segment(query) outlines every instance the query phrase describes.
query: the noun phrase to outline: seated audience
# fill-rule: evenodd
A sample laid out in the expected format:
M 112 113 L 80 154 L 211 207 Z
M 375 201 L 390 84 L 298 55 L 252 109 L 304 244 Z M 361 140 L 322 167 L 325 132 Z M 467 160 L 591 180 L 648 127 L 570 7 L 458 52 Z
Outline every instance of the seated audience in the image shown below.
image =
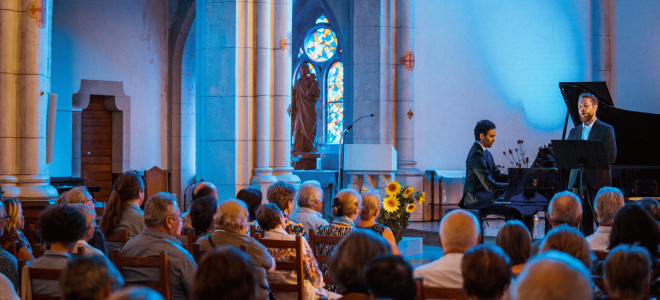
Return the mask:
M 306 230 L 312 229 L 316 229 L 320 227 L 330 225 L 322 216 L 323 206 L 323 192 L 318 181 L 310 180 L 302 183 L 296 196 L 298 205 L 297 211 L 290 216 L 292 221 L 300 223 Z
M 140 207 L 143 203 L 144 197 L 144 184 L 139 174 L 135 171 L 129 171 L 122 174 L 115 182 L 109 199 L 105 206 L 104 213 L 99 226 L 101 230 L 106 237 L 122 230 L 127 229 L 130 237 L 134 237 L 143 231 L 144 227 L 143 212 Z M 111 249 L 118 249 L 124 246 L 120 243 L 116 242 L 109 242 L 107 246 Z
M 546 216 L 551 229 L 552 228 L 565 224 L 575 228 L 579 228 L 582 218 L 582 205 L 580 200 L 577 195 L 569 191 L 564 191 L 555 194 L 552 198 L 548 206 L 548 212 Z M 532 244 L 531 256 L 536 255 L 539 251 L 543 239 L 536 240 Z
M 332 276 L 338 291 L 346 298 L 351 299 L 368 299 L 369 289 L 364 273 L 364 269 L 368 261 L 379 255 L 391 254 L 391 249 L 388 242 L 383 238 L 372 231 L 361 229 L 357 229 L 346 235 L 339 244 L 336 251 L 332 256 L 329 263 Z
M 17 294 L 17 293 L 13 284 L 4 274 L 0 273 L 0 291 L 3 291 L 0 295 L 0 300 L 18 300 L 20 299 Z
M 196 200 L 205 197 L 211 197 L 217 201 L 218 201 L 218 197 L 217 190 L 216 186 L 212 183 L 208 182 L 201 182 L 196 184 L 191 195 L 193 205 Z M 192 209 L 192 204 L 188 211 L 184 212 L 182 215 L 183 225 L 183 229 L 190 229 L 190 230 L 194 229 L 192 222 L 190 213 L 190 209 Z
M 621 244 L 633 244 L 637 243 L 648 250 L 653 260 L 657 260 L 659 257 L 658 247 L 660 243 L 660 235 L 658 227 L 654 219 L 640 206 L 634 203 L 630 203 L 621 208 L 615 215 L 610 236 L 610 243 L 608 248 L 612 249 Z
M 603 269 L 608 296 L 615 299 L 628 299 L 641 300 L 649 290 L 649 284 L 651 277 L 651 261 L 647 250 L 643 247 L 627 245 L 619 245 L 611 250 L 605 261 Z
M 371 230 L 385 238 L 390 244 L 393 254 L 398 255 L 399 251 L 397 245 L 396 240 L 391 229 L 390 228 L 376 222 L 376 220 L 379 216 L 382 204 L 382 197 L 378 190 L 369 190 L 361 193 L 360 209 L 359 218 L 355 223 L 356 227 Z
M 101 256 L 106 258 L 105 254 L 99 250 L 89 245 L 88 242 L 93 236 L 94 232 L 96 214 L 95 210 L 86 205 L 81 203 L 76 204 L 70 205 L 79 211 L 86 219 L 86 228 L 84 236 L 79 240 L 77 241 L 73 252 L 77 254 L 78 248 L 83 248 L 85 255 L 90 256 Z
M 270 186 L 267 191 L 267 198 L 269 203 L 273 203 L 277 205 L 283 213 L 286 222 L 286 226 L 285 230 L 289 233 L 295 235 L 299 235 L 307 238 L 308 234 L 305 228 L 299 223 L 291 221 L 288 216 L 289 216 L 295 206 L 294 198 L 295 194 L 295 190 L 294 186 L 283 181 L 278 181 Z
M 63 300 L 91 300 L 95 299 L 100 300 L 105 299 L 113 292 L 122 286 L 124 282 L 121 276 L 112 263 L 108 264 L 104 258 L 100 256 L 74 256 L 69 261 L 60 278 L 60 287 Z
M 593 234 L 586 237 L 587 242 L 592 250 L 607 250 L 609 243 L 609 238 L 614 217 L 617 211 L 624 206 L 624 202 L 623 195 L 619 189 L 614 187 L 603 187 L 598 192 L 595 199 L 594 210 L 598 223 L 598 228 Z
M 181 230 L 180 210 L 173 194 L 161 192 L 154 195 L 147 201 L 144 214 L 144 223 L 146 227 L 144 231 L 128 241 L 121 250 L 121 256 L 151 257 L 157 256 L 163 251 L 167 251 L 168 258 L 171 299 L 188 299 L 193 285 L 193 280 L 197 266 L 191 254 L 181 246 L 178 240 Z M 161 276 L 158 269 L 142 269 L 130 267 L 124 267 L 121 271 L 127 283 L 145 281 L 158 282 Z
M 584 264 L 568 254 L 552 250 L 533 257 L 526 265 L 521 274 L 518 276 L 511 289 L 512 299 L 519 300 L 565 300 L 569 299 L 582 300 L 592 300 L 591 274 Z
M 162 296 L 156 291 L 150 288 L 141 286 L 130 286 L 119 290 L 106 299 L 109 300 L 164 300 Z
M 257 299 L 267 299 L 269 290 L 266 278 L 266 271 L 275 271 L 275 261 L 264 246 L 251 237 L 246 235 L 248 223 L 248 213 L 247 208 L 244 202 L 237 200 L 228 200 L 222 202 L 218 208 L 216 216 L 216 230 L 211 234 L 203 236 L 198 240 L 201 249 L 208 251 L 220 246 L 230 246 L 239 247 L 246 244 L 246 252 L 256 267 L 257 279 L 260 288 L 256 291 Z
M 338 192 L 333 200 L 333 212 L 334 218 L 333 222 L 314 231 L 316 234 L 334 236 L 344 236 L 355 229 L 355 221 L 359 212 L 359 202 L 361 199 L 360 195 L 355 190 L 349 189 L 343 189 Z M 337 244 L 318 243 L 315 245 L 317 253 L 315 254 L 324 255 L 332 255 L 337 247 Z M 327 263 L 320 263 L 319 267 L 323 274 L 323 276 L 331 276 Z M 336 289 L 334 283 L 326 285 L 326 289 L 335 293 Z
M 4 205 L 7 217 L 3 227 L 4 227 L 4 231 L 1 232 L 0 243 L 3 249 L 16 253 L 16 259 L 23 260 L 30 260 L 34 259 L 32 251 L 31 245 L 23 232 L 24 228 L 24 218 L 21 203 L 17 199 L 11 198 L 7 198 L 2 201 Z
M 656 199 L 648 197 L 646 197 L 636 203 L 641 206 L 643 208 L 653 217 L 656 222 L 660 222 L 660 203 Z
M 237 300 L 268 299 L 266 298 L 256 298 L 260 282 L 256 274 L 256 268 L 249 256 L 243 252 L 234 247 L 220 247 L 211 250 L 202 259 L 200 263 L 200 267 L 195 277 L 195 282 L 192 293 L 191 300 L 204 300 L 208 299 L 223 300 Z
M 364 268 L 365 279 L 368 287 L 372 294 L 377 299 L 412 300 L 416 298 L 416 285 L 413 276 L 413 270 L 411 266 L 402 256 L 386 254 L 377 256 L 370 260 L 368 262 Z
M 65 196 L 62 201 L 57 204 L 66 204 L 70 205 L 72 204 L 81 203 L 86 205 L 95 210 L 96 208 L 94 199 L 85 186 L 79 186 L 70 190 L 64 194 Z M 95 221 L 94 226 L 94 230 L 92 238 L 88 242 L 91 246 L 101 251 L 105 255 L 107 256 L 107 246 L 104 235 L 98 227 Z
M 214 196 L 205 196 L 195 200 L 191 206 L 189 214 L 194 232 L 193 233 L 195 240 L 204 235 L 212 233 L 215 229 L 214 217 L 217 211 L 218 202 Z M 180 238 L 183 247 L 188 247 L 186 236 L 182 235 Z
M 262 194 L 260 190 L 253 188 L 245 188 L 247 189 L 242 189 L 236 194 L 236 199 L 245 202 L 247 206 L 249 214 L 249 221 L 254 223 L 254 225 L 257 225 L 256 220 L 256 212 L 261 204 L 262 200 Z
M 46 243 L 50 244 L 50 249 L 45 251 L 43 255 L 30 263 L 30 267 L 50 269 L 65 269 L 68 261 L 71 257 L 76 242 L 84 236 L 87 228 L 85 217 L 73 207 L 69 206 L 52 206 L 45 209 L 40 216 L 37 225 L 41 232 L 42 238 Z M 31 281 L 31 288 L 32 294 L 47 295 L 56 297 L 60 296 L 59 285 L 57 281 L 51 280 L 38 280 L 36 279 Z
M 0 273 L 8 278 L 12 284 L 13 289 L 18 292 L 19 284 L 19 279 L 17 261 L 16 257 L 10 253 L 3 249 L 0 249 Z M 5 223 L 8 221 L 9 217 L 6 212 L 4 204 L 0 200 L 0 235 L 3 235 L 4 230 L 6 230 Z
M 548 232 L 541 246 L 540 253 L 552 250 L 556 250 L 571 255 L 583 263 L 587 269 L 591 270 L 592 263 L 591 252 L 588 244 L 580 231 L 565 224 L 562 224 Z
M 527 227 L 520 220 L 509 220 L 498 231 L 495 244 L 503 250 L 509 256 L 512 266 L 512 271 L 514 276 L 518 275 L 523 269 L 525 264 L 530 257 L 532 239 Z
M 508 289 L 511 282 L 512 274 L 510 260 L 501 248 L 493 245 L 480 244 L 473 247 L 466 252 L 461 263 L 461 268 L 463 276 L 463 288 L 470 299 L 479 300 L 486 299 L 493 300 L 502 299 Z
M 414 276 L 423 278 L 425 286 L 451 288 L 463 288 L 463 279 L 461 271 L 461 263 L 465 252 L 477 244 L 480 238 L 480 226 L 474 214 L 461 209 L 456 209 L 445 215 L 442 219 L 440 226 L 438 239 L 444 254 L 438 259 L 415 269 Z
M 284 229 L 285 227 L 285 221 L 279 208 L 274 203 L 267 203 L 261 205 L 257 212 L 257 219 L 261 228 L 265 231 L 263 239 L 268 240 L 295 240 L 295 236 L 287 233 Z M 304 283 L 305 299 L 312 299 L 316 298 L 316 289 L 323 289 L 323 280 L 322 276 L 310 247 L 305 239 L 302 240 Z M 295 271 L 279 271 L 277 270 L 266 275 L 269 282 L 293 284 L 297 284 Z M 293 257 L 295 257 L 295 249 L 277 249 L 267 248 L 270 255 L 274 258 L 276 262 L 291 262 Z M 275 293 L 276 299 L 297 299 L 297 293 Z

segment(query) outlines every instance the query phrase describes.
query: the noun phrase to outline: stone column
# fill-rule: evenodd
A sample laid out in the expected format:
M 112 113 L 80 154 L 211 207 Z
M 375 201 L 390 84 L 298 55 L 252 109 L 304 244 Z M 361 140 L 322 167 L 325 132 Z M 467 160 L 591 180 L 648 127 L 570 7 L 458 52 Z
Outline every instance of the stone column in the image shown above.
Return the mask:
M 612 0 L 592 0 L 592 57 L 592 75 L 594 81 L 606 81 L 610 90 L 610 94 L 614 94 L 613 76 L 612 71 Z
M 380 132 L 379 143 L 384 144 L 392 144 L 392 87 L 391 83 L 392 77 L 392 47 L 391 0 L 380 0 L 380 7 L 381 11 L 380 16 L 380 78 L 380 98 L 381 104 L 379 107 L 379 124 Z
M 292 52 L 291 48 L 292 22 L 292 0 L 283 0 L 273 3 L 274 10 L 272 24 L 274 35 L 271 39 L 272 57 L 273 79 L 272 95 L 274 117 L 272 121 L 273 131 L 273 174 L 280 180 L 294 184 L 300 183 L 300 179 L 296 176 L 292 174 L 291 159 L 291 117 L 287 110 L 291 104 L 291 76 Z

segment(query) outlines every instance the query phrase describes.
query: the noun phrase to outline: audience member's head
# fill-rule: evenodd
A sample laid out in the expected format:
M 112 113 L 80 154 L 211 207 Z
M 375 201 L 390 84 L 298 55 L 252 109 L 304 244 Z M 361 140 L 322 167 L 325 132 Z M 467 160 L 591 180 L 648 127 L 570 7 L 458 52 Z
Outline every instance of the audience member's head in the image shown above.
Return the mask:
M 84 256 L 78 255 L 72 257 L 68 262 L 66 267 L 60 277 L 60 287 L 62 299 L 67 300 L 82 300 L 105 299 L 114 291 L 123 285 L 123 280 L 117 269 L 102 256 Z
M 99 225 L 100 230 L 106 235 L 112 234 L 119 223 L 122 214 L 127 207 L 132 203 L 138 206 L 142 205 L 144 198 L 144 183 L 137 171 L 126 171 L 114 182 L 112 191 L 104 210 L 104 214 Z
M 338 217 L 344 216 L 354 220 L 357 218 L 359 207 L 359 203 L 362 197 L 355 190 L 351 189 L 344 189 L 339 191 L 333 199 L 332 206 L 332 210 L 333 216 Z
M 142 286 L 130 286 L 122 289 L 112 294 L 107 300 L 162 300 L 164 299 L 162 295 L 156 291 L 150 288 Z
M 366 264 L 364 272 L 366 281 L 370 290 L 375 297 L 380 299 L 407 300 L 415 299 L 416 293 L 416 286 L 413 277 L 413 270 L 410 264 L 401 256 L 389 254 L 383 254 L 375 257 Z
M 624 206 L 624 201 L 622 192 L 618 188 L 612 187 L 602 187 L 598 192 L 595 199 L 594 205 L 594 209 L 600 226 L 611 226 L 614 219 L 615 214 L 620 208 Z
M 656 221 L 656 222 L 660 222 L 660 202 L 654 198 L 646 197 L 636 203 L 646 210 Z
M 19 238 L 19 231 L 24 229 L 24 218 L 20 201 L 14 198 L 6 198 L 0 202 L 0 207 L 4 206 L 4 209 L 0 208 L 0 209 L 5 211 L 6 215 L 6 219 L 0 219 L 0 223 L 4 220 L 4 225 L 0 224 L 0 241 L 4 243 L 4 242 L 9 241 L 13 241 Z
M 360 212 L 360 220 L 370 220 L 374 219 L 379 216 L 380 209 L 382 202 L 382 197 L 377 190 L 369 190 L 361 193 Z
M 548 220 L 553 228 L 562 224 L 567 224 L 578 229 L 582 216 L 582 207 L 579 198 L 573 193 L 569 191 L 564 191 L 554 195 L 549 204 Z
M 245 253 L 233 247 L 220 247 L 212 250 L 203 257 L 199 265 L 199 268 L 196 274 L 191 299 L 196 300 L 215 299 L 219 300 L 250 299 L 254 299 L 254 294 L 258 287 L 258 281 L 255 268 L 249 256 Z
M 192 204 L 190 211 L 190 215 L 192 226 L 194 229 L 194 235 L 200 235 L 206 233 L 209 229 L 215 227 L 214 222 L 214 217 L 217 211 L 218 202 L 214 196 L 210 195 L 211 196 L 206 196 L 196 199 Z
M 358 293 L 368 293 L 368 286 L 363 274 L 364 267 L 368 261 L 377 256 L 383 254 L 391 254 L 391 248 L 388 242 L 384 238 L 369 230 L 356 229 L 352 231 L 342 239 L 330 260 L 330 273 L 331 273 L 340 293 L 344 294 L 353 292 Z
M 651 260 L 647 250 L 643 247 L 628 245 L 619 245 L 610 251 L 603 266 L 603 271 L 605 279 L 605 283 L 609 296 L 616 299 L 642 299 L 644 295 L 648 292 L 649 284 L 651 277 Z
M 564 300 L 569 299 L 584 300 L 588 300 L 592 299 L 591 275 L 588 269 L 580 261 L 565 253 L 552 250 L 540 254 L 531 259 L 526 265 L 522 272 L 517 278 L 512 289 L 512 299 L 521 300 Z
M 216 216 L 216 227 L 219 228 L 236 232 L 243 234 L 247 233 L 248 219 L 249 215 L 245 203 L 238 200 L 227 200 L 222 202 L 221 202 L 218 208 Z
M 93 237 L 95 225 L 96 214 L 95 210 L 83 203 L 78 203 L 70 205 L 73 207 L 85 217 L 86 223 L 86 227 L 85 234 L 82 238 L 83 240 L 88 241 Z
M 469 212 L 461 209 L 456 209 L 445 215 L 442 219 L 439 231 L 439 241 L 444 253 L 464 253 L 478 243 L 480 235 L 480 226 L 475 216 Z
M 660 233 L 655 221 L 642 207 L 634 203 L 630 203 L 621 208 L 616 214 L 612 225 L 612 229 L 610 235 L 610 243 L 608 249 L 612 249 L 621 244 L 633 244 L 637 243 L 648 250 L 650 255 L 655 258 L 659 258 L 658 248 L 660 241 Z
M 67 205 L 65 206 L 50 206 L 43 211 L 38 220 L 37 227 L 41 230 L 42 238 L 46 243 L 51 243 L 51 249 L 57 247 L 65 251 L 71 252 L 76 242 L 85 235 L 87 227 L 85 217 L 73 207 Z
M 589 246 L 581 232 L 577 229 L 566 224 L 559 225 L 561 226 L 556 227 L 549 231 L 540 247 L 540 252 L 546 252 L 552 250 L 556 250 L 570 255 L 581 261 L 588 269 L 591 269 L 591 254 Z
M 500 228 L 496 237 L 496 245 L 500 247 L 508 256 L 513 266 L 514 265 L 525 264 L 529 258 L 531 253 L 531 246 L 532 238 L 526 226 L 520 220 L 510 220 L 505 223 L 503 227 Z
M 95 206 L 94 199 L 85 186 L 77 186 L 70 190 L 65 193 L 65 196 L 61 203 L 57 204 L 71 204 L 82 203 L 87 205 L 94 209 Z
M 245 188 L 247 189 L 242 189 L 236 194 L 236 199 L 244 201 L 246 203 L 249 213 L 249 220 L 252 221 L 256 220 L 256 212 L 262 201 L 262 193 L 260 190 L 252 188 Z
M 501 248 L 494 245 L 482 244 L 478 244 L 467 251 L 464 256 L 461 265 L 461 269 L 463 277 L 463 288 L 468 295 L 480 299 L 500 299 L 509 286 L 512 276 L 512 266 L 508 257 Z
M 315 210 L 321 213 L 323 205 L 323 192 L 318 181 L 310 180 L 302 183 L 300 187 L 296 196 L 297 198 L 297 202 L 299 207 L 303 207 Z
M 276 204 L 280 209 L 283 213 L 290 214 L 293 209 L 295 205 L 294 200 L 295 193 L 295 189 L 293 185 L 282 181 L 278 181 L 270 186 L 267 191 L 267 198 L 268 202 Z
M 174 194 L 164 192 L 160 192 L 152 196 L 147 202 L 144 213 L 144 223 L 147 228 L 163 232 L 177 238 L 181 235 L 182 223 L 180 217 L 180 211 Z
M 257 211 L 257 220 L 260 227 L 264 230 L 271 230 L 276 228 L 281 225 L 283 227 L 285 226 L 284 221 L 281 210 L 273 203 L 266 203 L 261 205 Z
M 218 198 L 217 190 L 216 186 L 213 183 L 207 182 L 199 182 L 193 189 L 193 191 L 191 196 L 193 202 L 202 197 L 209 196 L 213 196 L 217 202 Z

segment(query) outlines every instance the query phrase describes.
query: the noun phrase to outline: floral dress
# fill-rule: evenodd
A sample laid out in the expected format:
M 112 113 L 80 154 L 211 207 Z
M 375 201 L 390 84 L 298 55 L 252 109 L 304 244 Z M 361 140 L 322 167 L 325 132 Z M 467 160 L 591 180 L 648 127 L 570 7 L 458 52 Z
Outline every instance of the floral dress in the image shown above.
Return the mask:
M 333 225 L 334 223 L 327 226 L 324 226 L 316 230 L 315 233 L 321 235 L 342 236 L 346 235 L 354 229 L 354 227 Z M 322 255 L 332 255 L 336 250 L 338 244 L 321 243 L 317 243 L 316 248 L 317 254 Z M 319 268 L 324 276 L 332 277 L 328 265 L 324 263 L 320 263 Z M 337 292 L 337 287 L 333 284 L 327 284 L 326 287 L 327 291 Z
M 357 228 L 367 229 L 372 231 L 376 233 L 381 236 L 383 236 L 383 232 L 385 231 L 385 226 L 377 223 L 369 227 L 359 227 Z
M 308 233 L 303 226 L 299 223 L 294 222 L 289 219 L 286 215 L 284 215 L 285 221 L 286 226 L 285 231 L 290 234 L 304 237 L 307 241 L 308 237 Z M 248 229 L 246 233 L 247 236 L 251 235 L 250 228 L 250 226 L 254 225 L 255 226 L 255 230 L 260 231 L 262 230 L 259 225 L 257 221 L 256 220 L 251 222 L 248 225 Z

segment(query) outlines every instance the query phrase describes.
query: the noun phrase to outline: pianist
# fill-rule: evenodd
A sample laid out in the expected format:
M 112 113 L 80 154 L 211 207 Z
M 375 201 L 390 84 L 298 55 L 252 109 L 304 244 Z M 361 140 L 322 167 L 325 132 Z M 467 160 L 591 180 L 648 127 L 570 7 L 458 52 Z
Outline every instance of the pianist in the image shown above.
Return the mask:
M 459 207 L 473 209 L 479 209 L 481 214 L 494 214 L 504 216 L 507 220 L 512 219 L 522 220 L 522 215 L 516 210 L 498 202 L 502 202 L 502 198 L 497 195 L 502 195 L 508 184 L 508 176 L 501 173 L 495 163 L 492 154 L 486 149 L 491 147 L 495 140 L 495 124 L 488 120 L 482 120 L 476 123 L 474 130 L 475 142 L 473 143 L 466 160 L 466 176 L 462 200 L 459 203 Z
M 613 127 L 597 119 L 596 114 L 598 107 L 598 99 L 592 94 L 584 93 L 579 96 L 578 107 L 579 117 L 582 123 L 569 131 L 568 140 L 580 140 L 599 141 L 603 143 L 605 147 L 607 159 L 609 164 L 615 163 L 617 151 L 614 131 Z M 611 185 L 611 177 L 609 168 L 598 170 L 585 170 L 583 182 L 584 199 L 582 199 L 583 216 L 582 221 L 582 231 L 585 236 L 591 235 L 594 231 L 593 226 L 594 219 L 593 212 L 593 201 L 598 190 L 603 187 Z M 575 193 L 579 195 L 579 183 L 577 170 L 572 170 L 570 175 L 568 189 L 573 188 Z

